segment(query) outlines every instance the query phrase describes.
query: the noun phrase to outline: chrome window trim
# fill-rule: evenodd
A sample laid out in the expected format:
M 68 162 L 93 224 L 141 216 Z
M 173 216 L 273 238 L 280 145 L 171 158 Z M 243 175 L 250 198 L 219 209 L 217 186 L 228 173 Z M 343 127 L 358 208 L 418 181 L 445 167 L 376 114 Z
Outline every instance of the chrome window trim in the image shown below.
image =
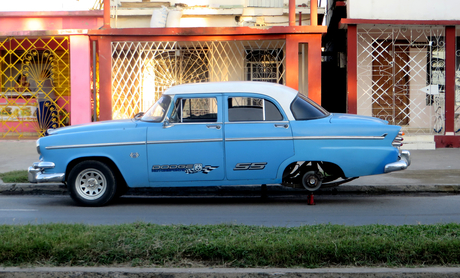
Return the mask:
M 118 146 L 137 145 L 145 145 L 145 141 L 140 141 L 142 142 L 130 142 L 108 143 L 104 143 L 88 144 L 68 145 L 54 146 L 50 146 L 46 147 L 47 150 L 58 149 L 77 148 L 81 148 L 100 147 L 105 147 Z
M 152 141 L 148 141 L 147 144 L 167 144 L 172 143 L 170 144 L 181 143 L 196 143 L 215 142 L 221 142 L 224 140 L 220 138 L 215 138 L 217 139 L 198 139 L 180 140 L 170 140 Z
M 385 135 L 381 135 L 383 136 L 296 136 L 292 138 L 295 140 L 334 140 L 338 139 L 353 140 L 381 140 L 385 139 Z
M 181 125 L 200 125 L 198 124 L 207 125 L 221 125 L 224 123 L 220 122 L 170 122 L 170 126 Z

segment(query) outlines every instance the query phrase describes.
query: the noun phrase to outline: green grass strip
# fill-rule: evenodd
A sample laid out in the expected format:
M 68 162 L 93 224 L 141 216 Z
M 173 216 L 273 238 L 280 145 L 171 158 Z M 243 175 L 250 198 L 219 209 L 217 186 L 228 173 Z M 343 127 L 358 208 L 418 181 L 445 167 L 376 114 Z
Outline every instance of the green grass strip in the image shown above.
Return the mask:
M 27 170 L 20 170 L 18 171 L 12 171 L 4 173 L 0 173 L 0 179 L 3 180 L 4 183 L 27 183 L 28 181 L 28 175 Z
M 287 267 L 370 266 L 403 266 L 456 265 L 460 264 L 460 224 L 399 226 L 372 225 L 364 226 L 318 225 L 288 228 L 235 225 L 161 225 L 141 223 L 119 225 L 95 226 L 79 224 L 7 225 L 0 226 L 0 266 L 111 266 L 115 265 L 172 267 L 187 266 L 264 267 Z

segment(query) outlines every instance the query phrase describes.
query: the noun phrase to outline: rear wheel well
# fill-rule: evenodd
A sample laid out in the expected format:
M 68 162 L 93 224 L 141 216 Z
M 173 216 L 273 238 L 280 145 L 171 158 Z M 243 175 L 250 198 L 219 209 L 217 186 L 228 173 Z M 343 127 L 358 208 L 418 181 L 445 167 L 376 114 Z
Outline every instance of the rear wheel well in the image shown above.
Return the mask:
M 304 175 L 308 172 L 317 172 L 321 177 L 323 183 L 331 182 L 339 178 L 345 178 L 343 171 L 339 166 L 335 164 L 330 162 L 316 161 L 297 161 L 288 165 L 284 170 L 282 180 L 282 184 L 286 186 L 298 188 L 303 188 L 302 183 L 302 179 Z

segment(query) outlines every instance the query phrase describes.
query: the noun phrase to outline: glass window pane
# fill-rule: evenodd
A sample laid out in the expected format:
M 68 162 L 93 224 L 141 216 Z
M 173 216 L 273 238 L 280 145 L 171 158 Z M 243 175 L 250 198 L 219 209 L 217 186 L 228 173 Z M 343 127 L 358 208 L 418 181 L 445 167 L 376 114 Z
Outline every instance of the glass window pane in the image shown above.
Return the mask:
M 283 119 L 282 115 L 274 104 L 269 101 L 260 98 L 240 97 L 228 98 L 228 116 L 230 122 L 243 121 L 278 121 Z
M 217 99 L 213 98 L 182 98 L 177 100 L 173 111 L 170 120 L 172 122 L 217 122 Z

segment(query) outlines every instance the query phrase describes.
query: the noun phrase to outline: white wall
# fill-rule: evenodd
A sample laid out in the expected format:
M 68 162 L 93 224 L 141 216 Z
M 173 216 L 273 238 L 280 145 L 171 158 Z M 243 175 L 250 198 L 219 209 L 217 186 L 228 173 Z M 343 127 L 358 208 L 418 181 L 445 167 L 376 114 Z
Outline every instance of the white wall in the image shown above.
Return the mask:
M 355 19 L 368 19 L 409 20 L 460 20 L 460 0 L 384 0 L 347 0 L 347 12 L 348 18 Z

